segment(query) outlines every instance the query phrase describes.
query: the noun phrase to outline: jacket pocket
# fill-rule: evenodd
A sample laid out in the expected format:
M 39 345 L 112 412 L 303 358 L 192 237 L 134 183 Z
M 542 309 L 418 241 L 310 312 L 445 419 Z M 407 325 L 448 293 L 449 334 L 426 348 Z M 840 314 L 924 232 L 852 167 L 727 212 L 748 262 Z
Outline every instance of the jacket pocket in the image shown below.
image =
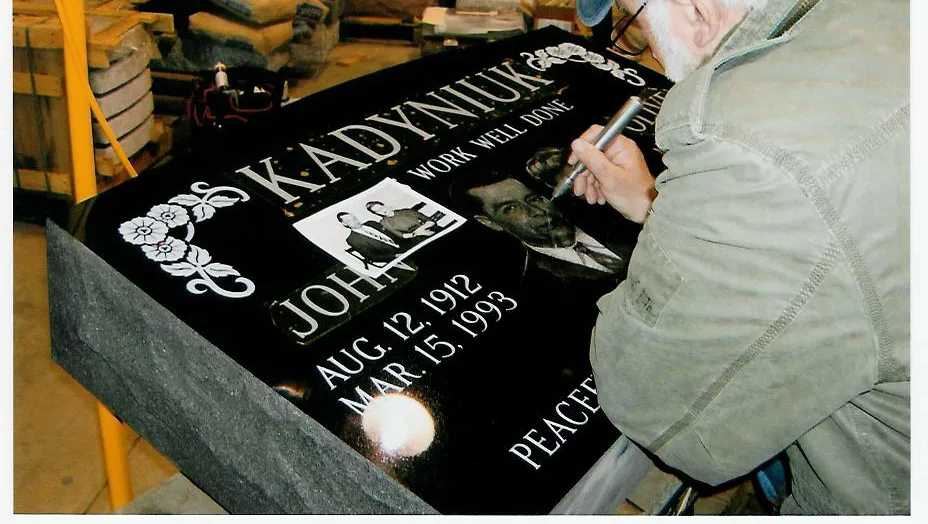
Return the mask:
M 626 309 L 630 311 L 640 320 L 649 326 L 654 327 L 660 319 L 664 311 L 677 292 L 684 279 L 652 234 L 650 228 L 646 225 L 630 260 L 627 288 L 625 295 Z

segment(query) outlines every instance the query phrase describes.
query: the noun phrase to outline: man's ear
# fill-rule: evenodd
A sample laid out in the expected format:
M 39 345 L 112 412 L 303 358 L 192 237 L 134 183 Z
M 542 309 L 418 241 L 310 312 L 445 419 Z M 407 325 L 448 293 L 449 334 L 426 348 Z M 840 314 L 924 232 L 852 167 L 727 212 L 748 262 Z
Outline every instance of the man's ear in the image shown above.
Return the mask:
M 481 215 L 475 215 L 473 218 L 483 225 L 492 229 L 496 231 L 503 231 L 503 228 L 491 220 L 487 216 Z
M 693 45 L 700 51 L 711 51 L 715 46 L 724 21 L 724 7 L 720 5 L 717 0 L 676 0 L 677 5 L 683 10 L 683 18 L 691 28 L 692 40 Z

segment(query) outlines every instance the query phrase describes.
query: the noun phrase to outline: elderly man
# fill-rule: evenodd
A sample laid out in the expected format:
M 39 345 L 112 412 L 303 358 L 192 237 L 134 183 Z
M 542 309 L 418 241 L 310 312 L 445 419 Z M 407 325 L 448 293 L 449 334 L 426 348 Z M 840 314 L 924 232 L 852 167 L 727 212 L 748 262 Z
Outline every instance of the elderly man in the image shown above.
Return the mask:
M 785 448 L 788 455 L 792 489 L 780 512 L 816 514 L 904 514 L 909 512 L 910 453 L 909 282 L 909 183 L 908 2 L 839 0 L 621 0 L 619 8 L 635 16 L 655 56 L 676 84 L 667 94 L 655 130 L 666 168 L 654 181 L 633 141 L 619 137 L 602 154 L 587 143 L 595 128 L 572 144 L 574 156 L 591 169 L 575 183 L 574 192 L 591 203 L 607 203 L 643 227 L 629 266 L 628 278 L 599 302 L 600 314 L 593 333 L 591 358 L 602 408 L 617 427 L 670 465 L 701 481 L 716 484 L 744 475 Z M 578 0 L 578 12 L 591 25 L 611 8 L 612 1 Z

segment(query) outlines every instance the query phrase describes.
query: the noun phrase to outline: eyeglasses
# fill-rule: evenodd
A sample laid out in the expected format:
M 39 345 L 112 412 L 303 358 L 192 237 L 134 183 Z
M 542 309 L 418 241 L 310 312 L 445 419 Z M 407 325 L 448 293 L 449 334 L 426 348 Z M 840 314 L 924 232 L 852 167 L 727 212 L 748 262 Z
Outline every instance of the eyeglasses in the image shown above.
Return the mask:
M 639 55 L 649 47 L 646 39 L 639 29 L 630 33 L 629 29 L 647 4 L 646 0 L 634 13 L 630 13 L 616 0 L 615 5 L 621 15 L 618 20 L 613 26 L 611 34 L 611 38 L 612 46 L 622 54 L 634 56 Z

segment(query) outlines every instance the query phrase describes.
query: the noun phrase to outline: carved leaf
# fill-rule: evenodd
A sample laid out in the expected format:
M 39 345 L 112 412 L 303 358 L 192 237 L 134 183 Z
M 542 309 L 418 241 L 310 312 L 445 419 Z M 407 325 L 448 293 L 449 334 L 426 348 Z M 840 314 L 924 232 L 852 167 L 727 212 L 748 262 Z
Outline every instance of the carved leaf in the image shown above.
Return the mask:
M 207 250 L 198 247 L 190 244 L 190 250 L 187 255 L 187 261 L 198 267 L 205 267 L 211 261 L 211 257 Z
M 230 197 L 221 195 L 215 195 L 207 200 L 208 203 L 216 207 L 226 207 L 230 206 L 234 204 L 240 200 L 239 198 Z
M 197 222 L 200 222 L 210 218 L 215 214 L 215 207 L 208 204 L 202 203 L 193 208 L 194 217 L 195 215 Z
M 232 267 L 228 265 L 220 263 L 213 263 L 203 268 L 208 275 L 218 278 L 229 276 L 238 276 L 241 274 Z
M 182 194 L 174 197 L 169 200 L 169 203 L 182 205 L 190 207 L 195 205 L 201 201 L 200 197 L 194 195 L 186 194 Z
M 193 265 L 187 262 L 179 262 L 172 264 L 165 264 L 161 265 L 161 268 L 174 276 L 185 277 L 191 276 L 197 272 L 197 268 Z

